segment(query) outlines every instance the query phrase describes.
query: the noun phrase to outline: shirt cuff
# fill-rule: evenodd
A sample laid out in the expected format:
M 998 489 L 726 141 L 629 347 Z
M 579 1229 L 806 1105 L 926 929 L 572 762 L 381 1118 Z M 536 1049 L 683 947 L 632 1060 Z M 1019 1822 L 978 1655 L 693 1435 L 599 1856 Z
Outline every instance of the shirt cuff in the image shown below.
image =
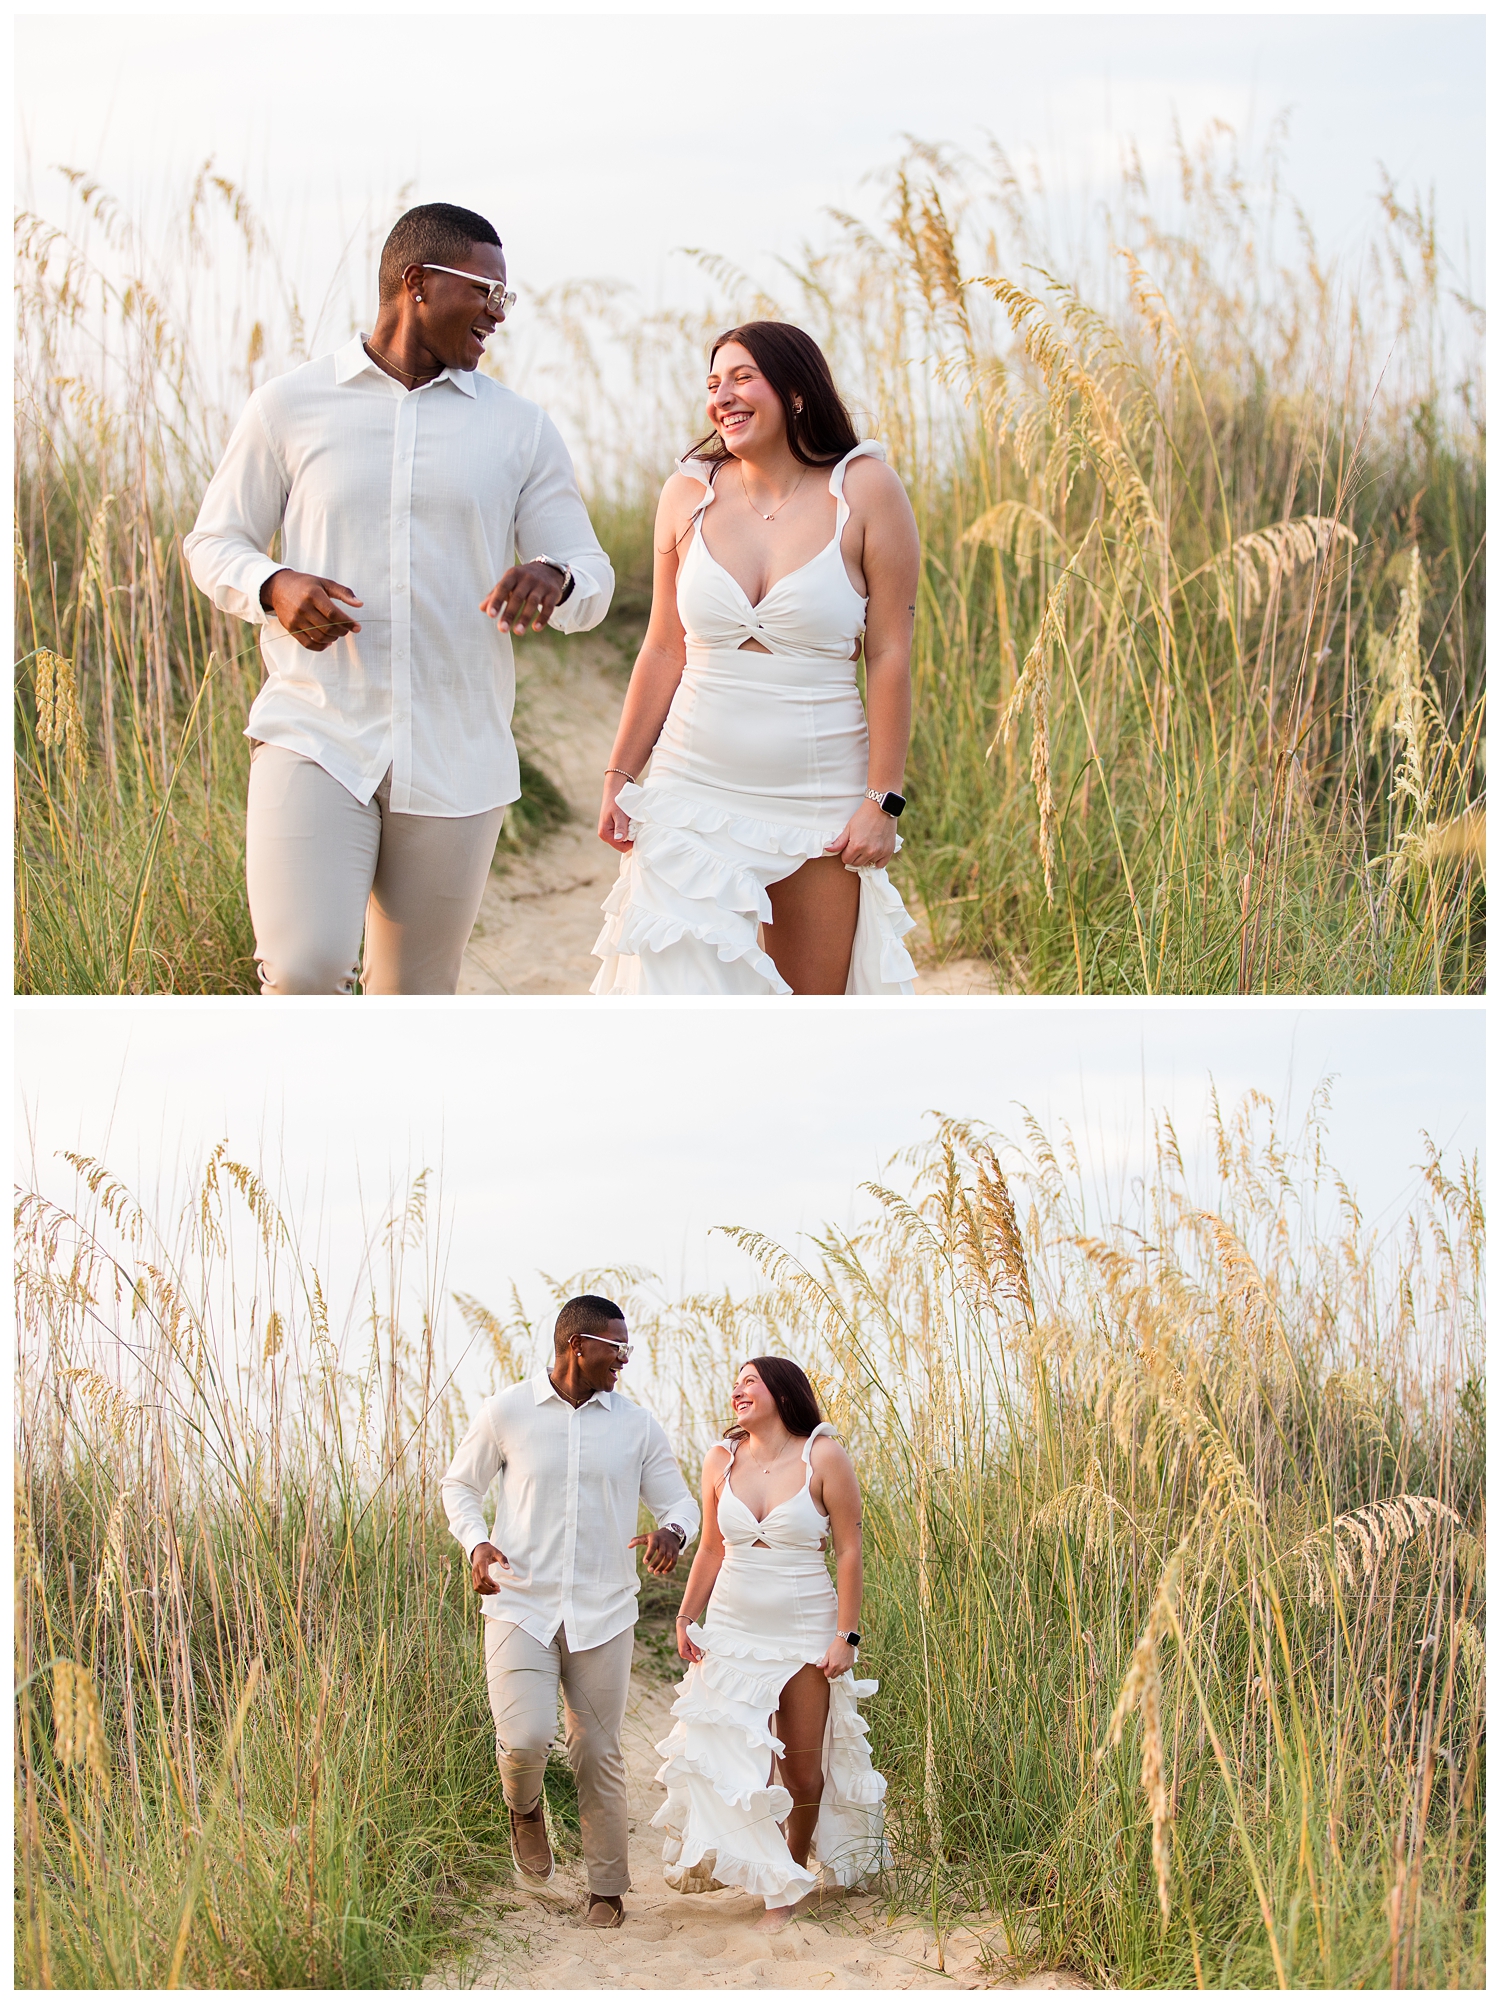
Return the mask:
M 221 609 L 258 625 L 268 623 L 273 617 L 261 603 L 260 594 L 267 580 L 289 566 L 258 553 L 236 561 L 222 577 L 214 596 Z
M 613 578 L 606 589 L 589 570 L 569 561 L 573 573 L 574 585 L 569 597 L 554 608 L 548 623 L 552 630 L 564 633 L 586 631 L 598 624 L 607 610 L 613 589 Z

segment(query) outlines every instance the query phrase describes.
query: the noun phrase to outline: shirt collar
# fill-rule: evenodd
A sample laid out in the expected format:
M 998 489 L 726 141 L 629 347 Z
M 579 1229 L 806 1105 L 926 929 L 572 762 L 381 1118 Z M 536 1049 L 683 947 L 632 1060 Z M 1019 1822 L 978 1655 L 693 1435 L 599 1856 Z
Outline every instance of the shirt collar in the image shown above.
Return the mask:
M 562 1398 L 553 1385 L 547 1373 L 544 1369 L 531 1381 L 535 1405 L 539 1406 L 550 1398 L 566 1406 L 570 1403 Z M 584 1402 L 584 1407 L 575 1408 L 580 1411 L 590 1403 L 599 1403 L 607 1410 L 612 1410 L 616 1394 L 606 1390 L 596 1390 L 590 1400 Z
M 334 353 L 335 380 L 340 386 L 367 371 L 391 380 L 365 352 L 363 333 L 358 333 Z M 446 367 L 431 383 L 450 382 L 463 393 L 472 399 L 477 395 L 473 372 L 457 371 Z

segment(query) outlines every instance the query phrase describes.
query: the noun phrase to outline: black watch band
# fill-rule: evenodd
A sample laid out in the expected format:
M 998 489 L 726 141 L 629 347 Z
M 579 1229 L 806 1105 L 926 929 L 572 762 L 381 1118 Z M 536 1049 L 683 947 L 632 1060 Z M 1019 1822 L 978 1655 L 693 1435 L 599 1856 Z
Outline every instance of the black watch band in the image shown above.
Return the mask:
M 535 560 L 559 572 L 564 577 L 564 588 L 559 597 L 558 604 L 564 603 L 572 595 L 576 579 L 571 566 L 546 556 L 541 556 Z

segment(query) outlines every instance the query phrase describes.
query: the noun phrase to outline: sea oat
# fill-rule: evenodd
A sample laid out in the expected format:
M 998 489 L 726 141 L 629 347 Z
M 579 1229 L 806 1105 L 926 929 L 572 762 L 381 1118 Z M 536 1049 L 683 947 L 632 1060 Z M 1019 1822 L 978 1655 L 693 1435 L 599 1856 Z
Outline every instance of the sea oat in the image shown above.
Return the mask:
M 23 1573 L 39 1595 L 45 1595 L 45 1582 L 25 1491 L 18 1474 L 15 1483 L 13 1516 L 15 1551 L 18 1572 Z
M 94 1370 L 84 1367 L 69 1367 L 58 1372 L 59 1381 L 76 1384 L 98 1423 L 108 1431 L 112 1440 L 118 1442 L 124 1439 L 130 1426 L 145 1411 L 143 1406 L 131 1400 L 121 1387 Z
M 71 1659 L 60 1659 L 54 1664 L 53 1695 L 56 1757 L 64 1768 L 83 1766 L 87 1774 L 98 1782 L 106 1799 L 110 1792 L 109 1762 L 97 1694 L 90 1671 Z
M 61 752 L 65 771 L 80 777 L 86 772 L 88 763 L 87 736 L 80 706 L 74 667 L 69 659 L 42 647 L 37 651 L 35 662 L 35 693 L 37 716 L 37 740 L 43 747 Z
M 1152 1850 L 1163 1929 L 1170 1919 L 1170 1849 L 1171 1809 L 1166 1787 L 1161 1718 L 1161 1678 L 1158 1646 L 1160 1638 L 1174 1626 L 1172 1603 L 1181 1556 L 1181 1547 L 1165 1568 L 1145 1625 L 1133 1651 L 1104 1740 L 1095 1755 L 1096 1766 L 1112 1747 L 1119 1745 L 1130 1710 L 1139 1710 L 1142 1726 L 1141 1786 L 1150 1808 L 1152 1820 Z
M 1310 1603 L 1319 1609 L 1325 1605 L 1328 1585 L 1334 1577 L 1351 1589 L 1374 1578 L 1387 1554 L 1397 1551 L 1441 1522 L 1462 1530 L 1462 1521 L 1453 1507 L 1430 1495 L 1404 1494 L 1350 1510 L 1336 1519 L 1331 1527 L 1320 1528 L 1295 1548 L 1290 1557 L 1291 1567 L 1302 1571 Z
M 95 1603 L 101 1617 L 107 1616 L 111 1604 L 110 1589 L 123 1593 L 128 1570 L 124 1539 L 124 1515 L 133 1491 L 130 1485 L 122 1487 L 113 1504 L 105 1528 L 102 1553 L 95 1588 Z

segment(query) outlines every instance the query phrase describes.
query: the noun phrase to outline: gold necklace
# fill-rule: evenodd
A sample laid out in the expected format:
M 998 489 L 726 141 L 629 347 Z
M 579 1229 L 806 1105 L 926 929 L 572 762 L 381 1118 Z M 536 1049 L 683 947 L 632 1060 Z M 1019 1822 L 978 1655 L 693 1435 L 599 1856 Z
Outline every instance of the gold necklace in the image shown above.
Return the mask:
M 417 372 L 407 371 L 380 351 L 374 348 L 372 343 L 367 339 L 363 345 L 370 356 L 384 363 L 398 374 L 415 382 L 421 376 L 434 377 L 439 374 L 440 370 Z
M 757 1464 L 763 1473 L 769 1473 L 773 1467 L 777 1465 L 784 1456 L 792 1437 L 788 1436 L 781 1448 L 773 1458 L 772 1463 L 764 1466 Z
M 749 495 L 742 465 L 741 470 L 742 492 L 749 506 L 768 523 L 772 522 L 777 514 L 789 503 L 806 479 L 806 469 L 802 472 L 790 493 L 783 498 L 768 515 L 758 508 Z

